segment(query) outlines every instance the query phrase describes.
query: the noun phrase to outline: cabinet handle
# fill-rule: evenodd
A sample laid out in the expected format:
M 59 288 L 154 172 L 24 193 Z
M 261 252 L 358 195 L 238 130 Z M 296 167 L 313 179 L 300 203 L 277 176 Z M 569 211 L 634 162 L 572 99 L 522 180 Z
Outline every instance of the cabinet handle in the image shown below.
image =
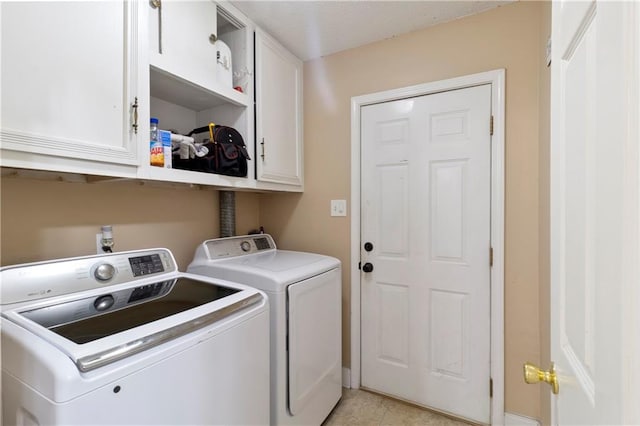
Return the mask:
M 159 54 L 162 54 L 162 4 L 161 0 L 150 0 L 150 4 L 153 9 L 158 9 L 158 42 L 159 42 L 158 46 Z
M 133 119 L 134 121 L 132 125 L 135 134 L 137 134 L 138 126 L 138 99 L 136 96 L 135 99 L 133 106 L 132 104 L 133 114 Z
M 264 138 L 262 138 L 261 144 L 262 148 L 262 152 L 261 157 L 263 162 L 265 159 L 265 145 Z

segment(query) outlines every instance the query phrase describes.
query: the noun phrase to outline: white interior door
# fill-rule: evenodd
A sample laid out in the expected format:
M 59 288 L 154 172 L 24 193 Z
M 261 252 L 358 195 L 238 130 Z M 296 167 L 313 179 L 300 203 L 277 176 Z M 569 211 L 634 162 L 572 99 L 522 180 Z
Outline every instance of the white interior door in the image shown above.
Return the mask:
M 553 423 L 558 424 L 638 424 L 638 411 L 637 358 L 629 363 L 638 346 L 637 298 L 640 279 L 638 271 L 638 102 L 638 9 L 634 2 L 583 2 L 559 1 L 553 4 L 551 187 L 551 353 L 559 379 L 559 394 L 552 399 Z
M 490 145 L 491 85 L 473 87 L 366 106 L 361 109 L 361 234 L 363 271 L 361 277 L 361 382 L 364 387 L 483 423 L 490 422 L 490 207 L 491 149 Z M 363 246 L 367 242 L 373 244 L 370 252 Z

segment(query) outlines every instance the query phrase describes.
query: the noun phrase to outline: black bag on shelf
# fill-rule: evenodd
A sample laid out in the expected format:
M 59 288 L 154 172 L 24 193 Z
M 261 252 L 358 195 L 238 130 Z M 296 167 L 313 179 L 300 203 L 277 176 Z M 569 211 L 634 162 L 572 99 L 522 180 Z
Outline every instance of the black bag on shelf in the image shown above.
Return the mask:
M 207 126 L 197 128 L 191 131 L 188 136 L 192 136 L 196 134 L 208 131 L 210 136 L 209 140 L 203 146 L 207 148 L 208 152 L 204 157 L 198 157 L 187 160 L 173 157 L 173 167 L 175 168 L 240 177 L 247 177 L 247 162 L 250 158 L 242 137 L 238 131 L 228 126 L 218 125 L 211 123 Z

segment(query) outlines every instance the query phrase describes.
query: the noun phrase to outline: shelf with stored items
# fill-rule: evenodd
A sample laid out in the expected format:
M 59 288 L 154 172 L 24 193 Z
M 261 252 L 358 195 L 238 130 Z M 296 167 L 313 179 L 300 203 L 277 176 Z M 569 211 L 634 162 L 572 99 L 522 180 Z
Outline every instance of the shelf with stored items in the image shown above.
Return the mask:
M 142 2 L 129 1 L 74 2 L 1 2 L 2 117 L 0 165 L 4 167 L 126 177 L 135 177 L 139 162 L 137 145 L 142 135 L 135 119 L 142 100 L 140 88 L 145 78 L 138 56 L 140 48 L 139 16 L 143 9 Z
M 142 159 L 138 177 L 143 178 L 236 188 L 302 192 L 301 79 L 302 75 L 301 62 L 288 53 L 286 67 L 294 64 L 294 86 L 289 82 L 291 67 L 281 74 L 282 64 L 273 60 L 269 51 L 258 57 L 266 62 L 266 67 L 254 62 L 254 55 L 261 51 L 254 43 L 254 32 L 258 32 L 253 23 L 232 5 L 225 2 L 165 2 L 150 2 L 148 9 L 148 44 L 150 87 L 150 117 L 158 118 L 162 129 L 185 135 L 194 129 L 212 123 L 233 127 L 241 134 L 251 158 L 246 177 L 232 177 L 187 170 L 166 169 L 150 166 L 148 148 L 141 146 L 140 155 Z M 293 104 L 288 93 L 279 93 L 277 101 L 268 98 L 275 92 L 264 87 L 260 94 L 262 103 L 254 107 L 256 74 L 259 69 L 264 83 L 272 79 L 276 87 L 285 87 L 293 92 Z M 229 52 L 231 72 L 224 72 L 224 55 L 220 56 L 220 41 Z M 269 147 L 256 144 L 256 110 L 259 114 L 257 120 L 261 126 L 260 141 L 268 139 Z M 264 124 L 273 118 L 274 113 L 269 110 L 284 107 L 279 117 L 272 125 Z M 269 149 L 269 155 L 265 156 L 265 149 Z M 279 56 L 285 50 L 280 47 Z
M 159 129 L 168 130 L 175 134 L 188 135 L 192 130 L 212 123 L 232 127 L 238 131 L 251 154 L 254 150 L 253 70 L 253 24 L 230 4 L 205 1 L 167 2 L 149 3 L 147 16 L 150 96 L 149 117 L 159 118 Z M 149 166 L 149 149 L 141 146 L 140 155 L 142 159 L 138 174 L 140 178 L 161 180 L 236 188 L 255 188 L 255 178 L 253 158 L 249 161 L 247 177 L 233 177 L 197 171 Z M 202 142 L 203 136 L 195 139 Z

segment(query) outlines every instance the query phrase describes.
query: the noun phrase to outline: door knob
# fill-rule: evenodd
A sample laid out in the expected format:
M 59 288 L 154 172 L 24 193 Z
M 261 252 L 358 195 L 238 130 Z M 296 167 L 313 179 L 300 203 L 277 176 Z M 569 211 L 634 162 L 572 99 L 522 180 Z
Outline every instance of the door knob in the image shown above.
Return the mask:
M 559 393 L 559 385 L 556 374 L 554 365 L 552 362 L 549 371 L 545 371 L 534 365 L 528 362 L 524 364 L 524 379 L 527 384 L 533 384 L 541 382 L 546 382 L 552 386 L 552 391 L 555 395 Z
M 367 273 L 372 272 L 374 268 L 372 264 L 368 262 L 364 264 L 362 268 L 363 272 Z

